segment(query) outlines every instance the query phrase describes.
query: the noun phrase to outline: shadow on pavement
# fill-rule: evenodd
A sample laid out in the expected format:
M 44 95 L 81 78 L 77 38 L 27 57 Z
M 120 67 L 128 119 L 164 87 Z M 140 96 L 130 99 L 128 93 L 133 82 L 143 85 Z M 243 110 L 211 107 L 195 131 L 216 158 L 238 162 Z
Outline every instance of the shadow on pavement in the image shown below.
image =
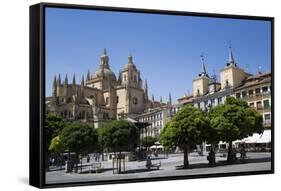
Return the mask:
M 155 171 L 159 171 L 164 169 L 158 169 L 160 170 L 156 169 L 151 169 L 149 170 L 145 168 L 141 169 L 135 169 L 127 170 L 124 172 L 121 173 L 123 174 L 138 173 L 146 172 Z
M 242 164 L 257 163 L 270 162 L 271 160 L 271 158 L 269 157 L 264 157 L 266 158 L 250 159 L 250 158 L 242 160 L 240 159 L 237 160 L 232 162 L 223 161 L 219 161 L 214 165 L 210 165 L 207 163 L 189 164 L 189 168 L 186 169 L 206 168 L 222 166 L 225 166 L 238 164 Z M 176 166 L 176 170 L 183 170 L 187 168 L 183 168 L 183 165 L 182 165 L 180 166 Z

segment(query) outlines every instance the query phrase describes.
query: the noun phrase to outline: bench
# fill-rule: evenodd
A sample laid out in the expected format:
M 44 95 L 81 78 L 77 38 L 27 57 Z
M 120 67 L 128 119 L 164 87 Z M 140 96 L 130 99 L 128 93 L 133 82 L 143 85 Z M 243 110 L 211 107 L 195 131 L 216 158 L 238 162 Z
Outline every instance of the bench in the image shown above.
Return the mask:
M 98 173 L 102 172 L 103 168 L 102 164 L 99 162 L 95 163 L 92 163 L 90 166 L 90 172 L 92 173 L 94 170 L 97 174 Z
M 157 169 L 158 171 L 160 169 L 161 165 L 161 161 L 158 163 L 152 164 L 152 163 L 148 165 L 146 165 L 146 168 L 149 170 L 153 168 Z

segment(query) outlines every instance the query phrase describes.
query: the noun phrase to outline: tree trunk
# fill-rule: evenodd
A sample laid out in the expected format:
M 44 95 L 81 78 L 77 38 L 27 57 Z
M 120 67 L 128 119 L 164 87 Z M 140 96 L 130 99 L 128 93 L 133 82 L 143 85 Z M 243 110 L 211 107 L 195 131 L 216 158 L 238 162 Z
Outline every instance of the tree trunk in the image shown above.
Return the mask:
M 227 161 L 229 162 L 233 161 L 233 154 L 232 145 L 232 141 L 229 142 L 228 152 Z
M 81 159 L 79 160 L 81 160 L 80 167 L 80 173 L 82 173 L 82 165 L 83 155 L 81 155 Z
M 185 147 L 184 150 L 184 167 L 182 168 L 186 168 L 185 169 L 189 167 L 188 156 L 188 147 Z
M 118 172 L 120 175 L 121 171 L 121 150 L 119 153 L 118 160 L 118 164 L 119 162 L 118 167 Z
M 215 147 L 213 143 L 211 146 L 211 148 L 213 152 L 213 156 L 214 154 L 213 159 L 213 164 L 216 164 L 216 156 Z
M 79 172 L 78 171 L 78 169 L 79 157 L 77 153 L 75 153 L 75 173 Z

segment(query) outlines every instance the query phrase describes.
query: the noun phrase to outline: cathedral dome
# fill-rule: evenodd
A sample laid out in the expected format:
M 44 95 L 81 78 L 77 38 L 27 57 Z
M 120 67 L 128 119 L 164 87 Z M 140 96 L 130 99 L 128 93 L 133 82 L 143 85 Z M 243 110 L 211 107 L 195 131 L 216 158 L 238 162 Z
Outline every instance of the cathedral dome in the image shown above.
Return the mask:
M 100 68 L 93 74 L 92 74 L 91 78 L 98 78 L 103 76 L 105 79 L 112 80 L 116 81 L 116 77 L 114 73 L 114 72 L 107 68 Z
M 103 56 L 102 54 L 100 58 L 101 62 L 99 68 L 95 73 L 91 75 L 91 79 L 103 77 L 105 79 L 109 80 L 116 81 L 116 77 L 113 71 L 110 70 L 109 63 L 109 57 L 108 57 L 106 49 L 104 49 L 104 51 Z

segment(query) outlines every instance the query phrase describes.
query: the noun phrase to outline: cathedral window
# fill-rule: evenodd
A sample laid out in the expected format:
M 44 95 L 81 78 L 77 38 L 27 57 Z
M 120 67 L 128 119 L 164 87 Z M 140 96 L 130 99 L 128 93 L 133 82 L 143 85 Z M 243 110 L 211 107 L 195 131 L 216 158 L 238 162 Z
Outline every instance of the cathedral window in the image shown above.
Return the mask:
M 67 99 L 67 103 L 70 103 L 71 102 L 71 98 L 70 97 Z
M 116 99 L 116 103 L 119 103 L 119 96 L 117 96 Z
M 137 98 L 134 97 L 133 100 L 132 100 L 134 105 L 136 105 L 138 102 Z
M 106 97 L 106 105 L 110 104 L 109 103 L 109 97 Z
M 124 76 L 124 81 L 128 80 L 127 79 L 127 76 L 125 74 Z

